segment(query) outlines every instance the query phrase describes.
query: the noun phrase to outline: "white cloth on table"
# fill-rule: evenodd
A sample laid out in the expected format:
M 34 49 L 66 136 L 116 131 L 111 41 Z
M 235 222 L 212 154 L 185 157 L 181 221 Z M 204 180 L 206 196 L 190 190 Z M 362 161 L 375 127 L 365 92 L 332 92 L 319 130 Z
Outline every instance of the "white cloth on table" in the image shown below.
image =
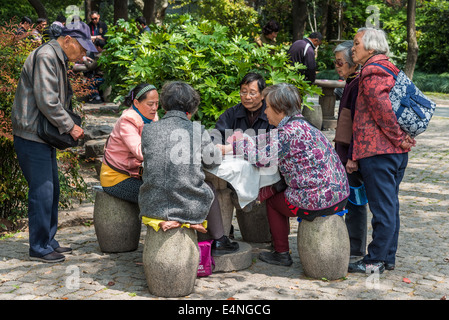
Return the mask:
M 236 192 L 239 200 L 240 207 L 242 208 L 257 198 L 260 188 L 273 184 L 281 179 L 277 166 L 260 168 L 256 167 L 249 162 L 243 159 L 243 156 L 225 155 L 220 166 L 210 169 L 205 169 L 205 170 L 218 177 L 230 183 Z

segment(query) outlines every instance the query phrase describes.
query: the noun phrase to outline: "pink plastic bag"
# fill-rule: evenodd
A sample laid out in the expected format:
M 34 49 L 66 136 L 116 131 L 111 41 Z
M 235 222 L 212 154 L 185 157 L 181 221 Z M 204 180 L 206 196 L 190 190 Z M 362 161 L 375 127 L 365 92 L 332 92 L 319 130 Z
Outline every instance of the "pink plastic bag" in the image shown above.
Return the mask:
M 200 259 L 197 274 L 198 277 L 203 277 L 211 275 L 214 269 L 215 265 L 214 259 L 213 258 L 211 254 L 211 247 L 213 240 L 204 240 L 206 241 L 202 241 L 198 242 L 199 249 L 200 253 Z

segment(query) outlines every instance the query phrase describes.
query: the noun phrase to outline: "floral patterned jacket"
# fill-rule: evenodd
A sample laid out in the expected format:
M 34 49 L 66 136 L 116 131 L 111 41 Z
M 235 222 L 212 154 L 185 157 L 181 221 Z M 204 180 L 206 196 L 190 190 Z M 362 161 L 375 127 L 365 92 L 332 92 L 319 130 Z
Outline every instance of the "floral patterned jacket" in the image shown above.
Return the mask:
M 277 128 L 266 134 L 257 136 L 257 141 L 250 139 L 241 140 L 234 143 L 234 150 L 236 154 L 243 154 L 246 159 L 258 167 L 277 165 L 288 186 L 285 192 L 286 199 L 293 205 L 302 209 L 315 210 L 325 209 L 342 201 L 349 196 L 349 187 L 345 170 L 331 143 L 321 132 L 306 121 L 300 114 L 291 119 L 288 115 L 281 121 Z M 256 149 L 256 142 L 259 146 L 259 150 Z
M 381 154 L 387 154 L 404 153 L 410 151 L 410 149 L 401 149 L 400 144 L 406 139 L 406 134 L 400 127 L 390 101 L 389 94 L 391 89 L 395 83 L 393 76 L 389 74 L 381 68 L 370 64 L 375 62 L 387 67 L 397 74 L 400 70 L 392 64 L 385 55 L 380 54 L 373 56 L 366 61 L 360 73 L 359 88 L 356 104 L 353 126 L 353 136 L 354 142 L 352 160 L 357 160 Z

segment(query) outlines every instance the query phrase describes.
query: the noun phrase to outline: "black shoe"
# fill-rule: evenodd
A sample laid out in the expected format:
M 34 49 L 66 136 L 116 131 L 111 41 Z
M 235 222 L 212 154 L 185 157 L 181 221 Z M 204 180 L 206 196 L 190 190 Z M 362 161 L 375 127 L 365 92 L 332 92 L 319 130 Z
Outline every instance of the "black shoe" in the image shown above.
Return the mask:
M 236 242 L 231 242 L 227 236 L 224 236 L 218 240 L 214 240 L 212 244 L 211 250 L 212 256 L 220 256 L 222 255 L 236 252 L 239 248 L 239 244 Z
M 59 247 L 53 250 L 56 252 L 62 254 L 70 254 L 72 253 L 72 249 L 68 247 Z
M 382 274 L 385 269 L 384 263 L 383 262 L 379 262 L 373 263 L 372 264 L 366 263 L 362 260 L 360 260 L 354 263 L 349 263 L 348 270 L 348 272 L 353 273 L 365 273 L 370 274 L 377 273 Z
M 290 266 L 293 262 L 290 255 L 288 251 L 286 252 L 281 252 L 274 251 L 270 252 L 262 252 L 258 255 L 260 260 L 270 264 L 277 265 L 286 266 Z
M 395 265 L 396 264 L 386 263 L 383 265 L 385 266 L 385 270 L 387 270 L 391 271 L 395 269 Z
M 30 260 L 43 262 L 50 263 L 54 263 L 61 262 L 65 260 L 65 256 L 61 254 L 54 251 L 50 253 L 41 257 L 36 257 L 30 256 Z

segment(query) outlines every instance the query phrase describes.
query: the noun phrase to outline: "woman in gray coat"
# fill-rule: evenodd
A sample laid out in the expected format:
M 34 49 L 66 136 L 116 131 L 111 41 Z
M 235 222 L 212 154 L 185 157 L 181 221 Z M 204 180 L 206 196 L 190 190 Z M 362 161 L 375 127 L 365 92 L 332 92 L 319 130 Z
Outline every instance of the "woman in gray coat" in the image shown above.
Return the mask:
M 212 245 L 212 255 L 218 255 L 233 252 L 238 249 L 238 243 L 232 242 L 225 236 L 218 201 L 214 194 L 213 185 L 206 182 L 203 167 L 213 168 L 221 163 L 221 153 L 213 144 L 209 134 L 199 123 L 190 121 L 191 117 L 197 110 L 200 100 L 198 93 L 189 85 L 183 82 L 171 82 L 163 86 L 159 102 L 166 113 L 159 121 L 144 126 L 142 133 L 142 149 L 144 158 L 143 183 L 139 192 L 139 205 L 142 216 L 163 220 L 160 225 L 163 230 L 179 227 L 183 224 L 188 224 L 199 232 L 207 232 L 201 224 L 207 219 L 209 232 L 214 241 Z

